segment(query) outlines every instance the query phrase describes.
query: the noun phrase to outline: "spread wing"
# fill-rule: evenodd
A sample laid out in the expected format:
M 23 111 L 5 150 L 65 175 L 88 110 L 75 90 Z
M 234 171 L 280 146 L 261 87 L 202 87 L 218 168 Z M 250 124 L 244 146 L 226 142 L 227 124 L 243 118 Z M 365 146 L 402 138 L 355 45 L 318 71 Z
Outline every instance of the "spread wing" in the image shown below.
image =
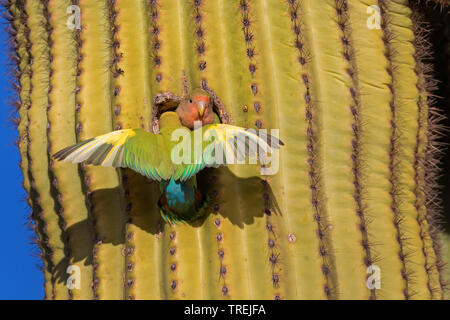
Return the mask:
M 100 166 L 124 167 L 132 169 L 143 175 L 155 180 L 170 179 L 172 172 L 171 164 L 167 162 L 165 153 L 160 151 L 166 148 L 163 138 L 159 135 L 148 132 L 141 129 L 126 129 L 115 131 L 93 138 L 87 140 L 61 150 L 54 155 L 54 158 L 61 161 L 90 164 Z
M 266 155 L 273 153 L 275 149 L 279 149 L 284 143 L 276 137 L 267 133 L 263 130 L 258 131 L 226 124 L 215 124 L 206 126 L 203 136 L 203 160 L 207 166 L 214 166 L 244 163 L 248 160 L 253 161 L 260 160 L 265 161 Z
M 161 135 L 148 132 L 141 129 L 127 129 L 114 131 L 79 143 L 61 150 L 54 155 L 55 159 L 68 162 L 89 164 L 101 166 L 123 167 L 132 169 L 154 180 L 167 180 L 172 179 L 184 181 L 189 179 L 205 167 L 217 167 L 221 165 L 240 163 L 246 159 L 261 158 L 263 154 L 271 152 L 284 144 L 277 138 L 270 135 L 243 128 L 225 124 L 214 124 L 201 127 L 202 142 L 200 146 L 200 153 L 194 152 L 196 132 L 185 129 L 190 137 L 189 142 L 193 142 L 185 150 L 190 150 L 190 156 L 183 162 L 174 162 L 171 153 L 173 146 L 177 143 Z

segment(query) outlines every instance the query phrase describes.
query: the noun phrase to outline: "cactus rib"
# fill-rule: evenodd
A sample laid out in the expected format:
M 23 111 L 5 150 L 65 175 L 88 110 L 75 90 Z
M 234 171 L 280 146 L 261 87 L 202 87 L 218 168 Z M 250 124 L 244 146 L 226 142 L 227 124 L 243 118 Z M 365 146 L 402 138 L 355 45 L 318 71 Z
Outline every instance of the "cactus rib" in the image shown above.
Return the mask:
M 47 299 L 67 299 L 68 291 L 61 273 L 65 273 L 66 268 L 63 237 L 64 233 L 62 229 L 60 216 L 54 211 L 55 203 L 50 193 L 51 185 L 48 174 L 50 165 L 47 153 L 47 115 L 48 99 L 47 94 L 49 86 L 49 49 L 46 29 L 45 6 L 39 1 L 26 1 L 25 10 L 27 17 L 27 25 L 30 30 L 29 38 L 31 43 L 30 52 L 32 59 L 31 69 L 30 106 L 28 113 L 29 117 L 28 132 L 29 143 L 27 148 L 28 160 L 28 171 L 30 182 L 30 194 L 33 204 L 33 214 L 44 235 L 44 241 L 41 247 L 46 248 L 43 253 L 47 258 L 48 268 L 52 275 L 47 287 L 51 287 L 51 295 L 47 294 Z
M 48 10 L 48 17 L 47 15 L 50 52 L 50 80 L 48 94 L 49 99 L 48 118 L 48 142 L 49 153 L 53 154 L 65 146 L 76 143 L 75 120 L 75 114 L 76 108 L 75 97 L 80 88 L 76 86 L 76 72 L 77 50 L 72 31 L 64 24 L 58 23 L 58 21 L 64 21 L 67 15 L 66 10 L 72 3 L 71 1 L 49 0 L 43 0 Z M 86 197 L 83 191 L 78 168 L 67 163 L 52 161 L 51 173 L 54 195 L 59 206 L 60 214 L 64 220 L 67 237 L 68 257 L 68 264 L 79 267 L 80 273 L 80 287 L 91 288 L 93 269 L 92 264 L 85 263 L 91 258 L 93 246 L 93 232 L 92 223 L 86 203 Z M 70 297 L 85 299 L 93 297 L 93 290 L 69 290 Z M 63 114 L 65 119 L 60 119 Z
M 346 72 L 351 80 L 349 87 L 349 93 L 352 99 L 350 106 L 350 111 L 353 117 L 353 122 L 351 125 L 354 137 L 352 140 L 352 170 L 354 177 L 353 183 L 354 185 L 354 197 L 356 204 L 356 212 L 360 222 L 358 226 L 362 236 L 361 240 L 361 244 L 364 254 L 363 260 L 365 267 L 369 267 L 372 263 L 372 254 L 371 249 L 372 245 L 369 241 L 367 230 L 367 214 L 362 201 L 363 192 L 362 187 L 362 181 L 364 177 L 362 175 L 363 157 L 361 153 L 361 132 L 362 130 L 360 89 L 359 74 L 357 71 L 357 62 L 355 58 L 355 50 L 353 47 L 353 37 L 351 27 L 350 9 L 346 0 L 336 0 L 336 12 L 338 16 L 338 24 L 341 31 L 341 41 L 343 49 L 342 53 L 344 58 L 347 62 L 347 67 Z M 376 288 L 370 289 L 370 299 L 376 299 Z
M 111 85 L 113 75 L 110 70 L 108 62 L 112 59 L 111 51 L 108 45 L 110 38 L 110 31 L 108 6 L 106 1 L 81 1 L 80 6 L 81 18 L 90 21 L 89 28 L 83 28 L 79 34 L 78 47 L 78 58 L 77 85 L 80 89 L 76 96 L 77 140 L 80 141 L 109 132 L 112 128 Z M 122 253 L 124 237 L 125 207 L 123 200 L 123 190 L 116 170 L 112 168 L 102 168 L 87 166 L 82 169 L 85 191 L 88 196 L 90 214 L 93 220 L 94 232 L 94 246 L 92 254 L 93 272 L 93 293 L 95 299 L 123 299 L 123 288 L 122 275 L 124 271 L 124 265 Z
M 148 130 L 150 128 L 151 116 L 150 68 L 147 14 L 147 4 L 144 0 L 134 1 L 117 0 L 109 2 L 113 29 L 113 59 L 115 70 L 122 70 L 113 81 L 113 105 L 121 111 L 114 114 L 114 129 L 141 127 Z M 159 253 L 160 240 L 157 236 L 160 232 L 159 213 L 156 206 L 149 206 L 148 203 L 156 203 L 158 192 L 157 184 L 148 182 L 141 176 L 130 170 L 121 170 L 126 205 L 127 219 L 125 230 L 125 262 L 124 295 L 125 299 L 151 299 L 161 296 L 161 271 L 159 265 Z M 154 290 L 148 290 L 151 286 Z
M 256 189 L 256 192 L 262 194 L 262 202 L 259 209 L 264 212 L 267 235 L 267 241 L 265 246 L 267 251 L 267 257 L 270 267 L 269 279 L 272 284 L 272 298 L 279 299 L 285 295 L 281 293 L 283 291 L 279 284 L 279 276 L 281 272 L 281 259 L 279 246 L 277 242 L 278 238 L 276 232 L 277 228 L 275 223 L 271 217 L 272 214 L 278 214 L 274 209 L 272 203 L 270 181 L 264 177 L 261 180 L 261 185 L 260 190 Z M 247 80 L 254 80 L 255 73 L 258 73 L 257 66 L 259 67 L 258 61 L 255 57 L 255 42 L 253 36 L 253 14 L 251 2 L 243 0 L 239 2 L 239 8 L 241 13 L 242 35 L 245 43 L 245 47 L 240 54 L 245 54 L 248 60 L 248 72 L 251 78 Z M 247 91 L 249 99 L 248 104 L 255 107 L 252 111 L 246 104 L 239 111 L 244 112 L 243 116 L 245 126 L 254 126 L 261 128 L 263 123 L 258 115 L 261 110 L 261 105 L 256 95 L 253 95 L 252 85 L 247 86 Z
M 392 21 L 387 30 L 393 35 L 388 41 L 388 58 L 393 69 L 392 76 L 392 81 L 389 87 L 392 95 L 392 134 L 390 155 L 391 159 L 391 184 L 392 208 L 394 215 L 394 223 L 398 229 L 397 239 L 400 245 L 399 256 L 403 264 L 402 276 L 405 285 L 404 292 L 405 299 L 416 298 L 420 299 L 429 298 L 421 288 L 426 286 L 427 277 L 424 269 L 417 268 L 418 265 L 422 266 L 426 263 L 422 252 L 419 248 L 423 244 L 416 238 L 411 238 L 411 234 L 419 234 L 419 226 L 417 222 L 417 211 L 414 205 L 414 195 L 412 191 L 414 183 L 414 172 L 411 172 L 414 164 L 414 150 L 416 143 L 417 122 L 408 121 L 418 116 L 417 106 L 413 100 L 418 98 L 417 92 L 403 86 L 397 79 L 410 79 L 417 82 L 417 78 L 410 66 L 405 66 L 404 61 L 414 61 L 413 54 L 412 39 L 413 35 L 411 30 L 406 31 L 402 28 L 411 24 L 408 14 L 398 18 L 395 12 L 406 12 L 410 10 L 406 5 L 405 1 L 394 1 L 386 3 L 382 0 L 381 7 L 383 17 Z

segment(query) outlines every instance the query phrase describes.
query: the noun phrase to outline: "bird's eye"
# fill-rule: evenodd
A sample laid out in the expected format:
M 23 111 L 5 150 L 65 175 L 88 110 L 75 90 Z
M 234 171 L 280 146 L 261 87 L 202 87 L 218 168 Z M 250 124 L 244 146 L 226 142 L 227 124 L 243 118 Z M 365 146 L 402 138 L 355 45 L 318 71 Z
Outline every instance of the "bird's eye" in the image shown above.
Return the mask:
M 189 103 L 193 103 L 193 100 L 191 99 L 189 99 Z

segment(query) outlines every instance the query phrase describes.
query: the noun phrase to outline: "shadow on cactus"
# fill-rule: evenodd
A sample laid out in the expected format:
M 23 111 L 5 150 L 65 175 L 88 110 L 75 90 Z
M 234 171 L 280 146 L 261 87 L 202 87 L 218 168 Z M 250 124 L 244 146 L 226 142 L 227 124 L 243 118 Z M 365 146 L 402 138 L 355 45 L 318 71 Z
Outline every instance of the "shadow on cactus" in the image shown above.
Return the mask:
M 222 177 L 229 183 L 238 183 L 242 185 L 243 189 L 252 188 L 256 185 L 264 184 L 264 180 L 258 177 L 242 178 L 237 177 L 227 168 L 220 169 L 206 168 L 197 174 L 197 179 L 199 191 L 203 194 L 207 194 L 211 200 L 205 210 L 206 214 L 191 221 L 183 221 L 194 228 L 201 228 L 210 214 L 215 216 L 218 208 L 221 204 L 214 201 L 219 195 L 214 192 L 214 170 L 221 170 Z M 236 212 L 228 211 L 221 216 L 228 220 L 234 225 L 240 228 L 244 228 L 244 226 L 253 224 L 255 218 L 268 214 L 282 215 L 270 186 L 266 186 L 269 197 L 267 207 L 269 212 L 259 211 L 247 211 L 243 216 Z M 56 264 L 54 280 L 65 284 L 68 278 L 67 267 L 69 263 L 68 255 Z M 89 266 L 93 265 L 92 252 L 94 247 L 93 245 L 71 256 L 72 262 L 77 262 L 84 261 L 84 265 Z M 85 236 L 84 230 L 94 222 L 87 219 L 73 225 L 67 229 L 63 236 L 70 234 Z M 103 244 L 111 244 L 115 246 L 124 245 L 125 239 L 116 232 L 112 232 L 106 235 L 101 242 Z M 157 235 L 163 227 L 155 224 L 141 224 L 137 221 L 136 226 L 148 233 L 153 235 Z M 118 195 L 119 189 L 104 189 L 95 191 L 92 197 L 101 198 L 107 198 Z M 261 195 L 254 193 L 250 193 L 246 196 L 246 200 L 252 203 L 260 200 Z M 102 226 L 109 230 L 114 230 L 116 223 L 111 220 L 110 226 Z M 148 206 L 150 203 L 140 203 L 144 206 Z

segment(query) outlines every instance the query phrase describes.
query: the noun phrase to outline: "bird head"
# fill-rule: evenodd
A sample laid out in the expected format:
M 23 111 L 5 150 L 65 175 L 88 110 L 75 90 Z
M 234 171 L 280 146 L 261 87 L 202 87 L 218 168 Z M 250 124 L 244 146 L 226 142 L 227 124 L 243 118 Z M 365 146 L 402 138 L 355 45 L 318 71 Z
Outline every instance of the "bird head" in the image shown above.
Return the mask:
M 213 124 L 215 119 L 212 105 L 212 101 L 210 95 L 205 91 L 201 89 L 195 89 L 184 97 L 182 99 L 179 105 L 176 110 L 182 124 L 190 129 L 194 129 L 194 121 L 201 121 L 202 125 Z

